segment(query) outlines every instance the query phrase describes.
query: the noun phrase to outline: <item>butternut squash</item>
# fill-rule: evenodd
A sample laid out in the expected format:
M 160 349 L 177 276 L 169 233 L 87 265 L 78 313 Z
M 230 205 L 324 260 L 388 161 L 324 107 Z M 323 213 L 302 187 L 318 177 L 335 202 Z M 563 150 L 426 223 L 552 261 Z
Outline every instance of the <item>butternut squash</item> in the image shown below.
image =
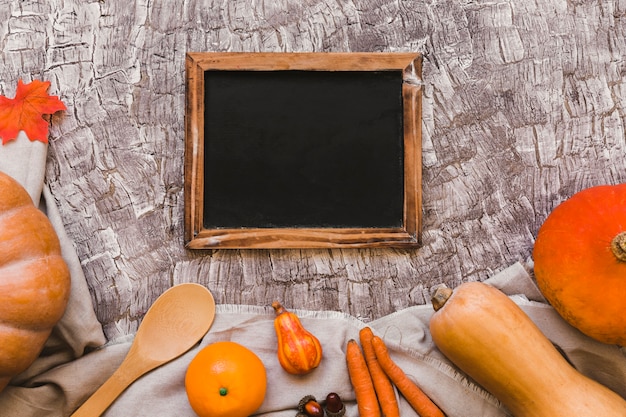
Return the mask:
M 502 402 L 515 417 L 626 417 L 626 401 L 613 391 L 580 373 L 568 363 L 520 307 L 498 289 L 480 282 L 463 283 L 453 291 L 447 288 L 437 290 L 433 297 L 433 306 L 436 310 L 430 321 L 430 330 L 434 342 L 441 352 L 463 371 Z

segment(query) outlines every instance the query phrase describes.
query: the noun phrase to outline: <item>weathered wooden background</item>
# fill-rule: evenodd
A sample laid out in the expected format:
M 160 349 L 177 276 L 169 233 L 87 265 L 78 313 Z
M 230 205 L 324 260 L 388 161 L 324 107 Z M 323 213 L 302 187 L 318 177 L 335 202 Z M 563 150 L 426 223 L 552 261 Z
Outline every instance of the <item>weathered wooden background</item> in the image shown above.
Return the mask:
M 86 275 L 97 314 L 109 339 L 134 332 L 143 313 L 163 290 L 178 282 L 193 281 L 208 285 L 219 303 L 267 305 L 276 298 L 289 307 L 338 310 L 369 320 L 408 306 L 427 302 L 430 287 L 443 281 L 453 286 L 463 281 L 481 280 L 515 262 L 530 259 L 535 234 L 552 207 L 575 192 L 593 184 L 626 182 L 626 0 L 595 1 L 579 0 L 514 1 L 428 0 L 0 0 L 0 94 L 12 97 L 18 78 L 51 80 L 50 94 L 59 95 L 69 109 L 53 118 L 46 179 L 61 210 L 68 233 L 74 241 Z M 424 53 L 423 160 L 423 247 L 418 250 L 222 250 L 192 253 L 183 248 L 184 62 L 187 51 L 399 51 Z

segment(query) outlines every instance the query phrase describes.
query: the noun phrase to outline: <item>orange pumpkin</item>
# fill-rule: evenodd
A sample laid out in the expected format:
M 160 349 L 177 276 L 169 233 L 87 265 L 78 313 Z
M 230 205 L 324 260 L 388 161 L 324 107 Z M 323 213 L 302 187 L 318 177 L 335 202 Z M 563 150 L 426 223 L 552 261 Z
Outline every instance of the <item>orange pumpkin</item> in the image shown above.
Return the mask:
M 68 301 L 70 290 L 70 275 L 69 270 L 61 255 L 60 241 L 47 217 L 34 205 L 30 196 L 20 184 L 5 173 L 0 172 L 0 392 L 4 389 L 12 377 L 28 368 L 40 353 L 53 327 L 63 315 Z
M 554 209 L 540 228 L 533 251 L 534 270 L 538 286 L 545 297 L 555 309 L 565 320 L 585 334 L 601 342 L 626 346 L 626 256 L 626 184 L 591 187 L 575 194 Z

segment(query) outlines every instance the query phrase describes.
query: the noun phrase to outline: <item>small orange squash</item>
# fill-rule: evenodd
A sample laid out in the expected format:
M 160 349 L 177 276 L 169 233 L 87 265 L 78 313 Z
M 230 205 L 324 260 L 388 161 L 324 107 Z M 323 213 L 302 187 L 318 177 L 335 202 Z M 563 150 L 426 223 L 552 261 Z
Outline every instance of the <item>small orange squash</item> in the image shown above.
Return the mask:
M 14 376 L 28 368 L 40 353 L 53 327 L 61 318 L 64 313 L 70 293 L 70 275 L 68 267 L 62 257 L 59 239 L 47 217 L 34 205 L 30 196 L 20 184 L 7 174 L 0 172 L 0 391 L 2 391 Z
M 322 348 L 318 339 L 303 327 L 297 315 L 285 309 L 278 301 L 274 301 L 272 304 L 276 314 L 274 321 L 274 325 L 278 341 L 278 349 L 277 353 L 279 362 L 285 371 L 291 374 L 298 375 L 306 374 L 312 371 L 319 366 L 322 358 Z
M 583 333 L 601 342 L 626 346 L 626 259 L 626 184 L 591 187 L 577 193 L 556 207 L 541 226 L 533 249 L 534 271 L 538 286 L 547 300 L 564 319 Z
M 480 282 L 463 283 L 453 291 L 447 288 L 438 289 L 433 298 L 433 306 L 436 311 L 430 319 L 430 330 L 434 343 L 442 353 L 475 381 L 501 401 L 515 417 L 626 417 L 626 401 L 613 391 L 580 373 L 568 363 L 522 309 L 498 289 Z

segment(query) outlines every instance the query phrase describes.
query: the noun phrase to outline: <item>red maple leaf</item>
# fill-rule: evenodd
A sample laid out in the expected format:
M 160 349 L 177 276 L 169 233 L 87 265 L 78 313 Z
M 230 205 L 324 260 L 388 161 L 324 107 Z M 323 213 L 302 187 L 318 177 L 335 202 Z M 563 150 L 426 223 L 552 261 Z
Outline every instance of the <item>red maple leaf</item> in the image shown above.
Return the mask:
M 57 96 L 50 96 L 47 92 L 51 82 L 35 80 L 25 85 L 22 80 L 18 80 L 16 94 L 14 100 L 0 95 L 0 135 L 3 144 L 15 139 L 20 131 L 24 131 L 28 138 L 32 141 L 38 140 L 45 143 L 48 143 L 48 122 L 42 115 L 50 115 L 60 110 L 65 110 L 66 108 L 62 101 Z

